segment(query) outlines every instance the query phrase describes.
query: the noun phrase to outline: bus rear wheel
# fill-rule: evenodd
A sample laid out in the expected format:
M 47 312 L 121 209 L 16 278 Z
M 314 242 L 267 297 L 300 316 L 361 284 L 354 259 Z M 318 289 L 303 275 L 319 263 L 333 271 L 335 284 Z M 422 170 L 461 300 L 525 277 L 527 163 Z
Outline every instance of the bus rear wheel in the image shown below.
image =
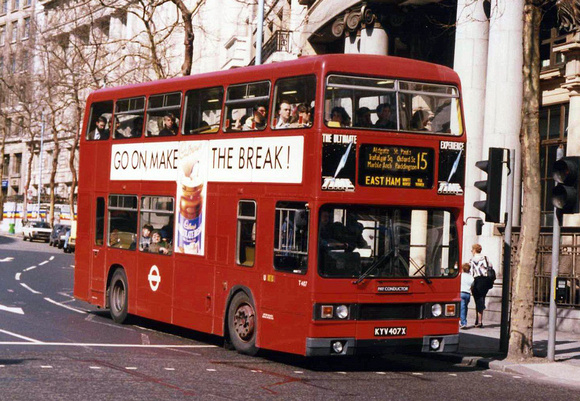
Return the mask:
M 117 269 L 112 276 L 109 292 L 109 300 L 110 314 L 113 320 L 117 323 L 122 323 L 127 319 L 128 313 L 128 288 L 126 275 L 123 269 Z
M 255 308 L 251 300 L 245 292 L 239 292 L 233 298 L 228 310 L 228 329 L 231 342 L 239 353 L 250 355 L 255 355 L 258 351 L 256 344 L 256 336 L 257 332 Z

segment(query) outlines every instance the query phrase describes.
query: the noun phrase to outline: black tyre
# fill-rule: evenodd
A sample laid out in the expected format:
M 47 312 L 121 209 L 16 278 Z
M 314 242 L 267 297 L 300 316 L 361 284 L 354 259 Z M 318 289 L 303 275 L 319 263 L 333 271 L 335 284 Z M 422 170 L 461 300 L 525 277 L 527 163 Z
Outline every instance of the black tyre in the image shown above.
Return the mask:
M 228 310 L 228 328 L 230 340 L 236 350 L 240 353 L 248 355 L 254 355 L 259 351 L 256 346 L 257 328 L 257 320 L 255 310 L 253 303 L 245 292 L 239 292 L 233 297 Z
M 127 319 L 128 313 L 128 287 L 126 274 L 123 269 L 117 269 L 114 273 L 112 277 L 108 293 L 110 313 L 113 320 L 117 323 L 122 323 Z
M 24 234 L 23 236 L 23 241 L 26 241 L 27 239 L 27 238 Z

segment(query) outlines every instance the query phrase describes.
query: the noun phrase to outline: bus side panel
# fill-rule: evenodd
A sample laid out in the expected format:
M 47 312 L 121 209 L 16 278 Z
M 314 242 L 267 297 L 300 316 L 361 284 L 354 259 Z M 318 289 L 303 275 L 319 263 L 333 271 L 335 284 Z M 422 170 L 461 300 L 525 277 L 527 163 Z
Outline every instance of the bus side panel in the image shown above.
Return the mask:
M 213 288 L 215 265 L 212 263 L 208 263 L 207 258 L 199 256 L 175 254 L 175 267 L 173 297 L 173 323 L 182 326 L 191 328 L 200 331 L 212 333 Z
M 92 225 L 91 216 L 95 214 L 91 211 L 90 196 L 85 193 L 79 193 L 77 210 L 78 214 L 77 235 L 77 243 L 75 253 L 74 295 L 77 298 L 85 301 L 89 301 L 90 285 L 90 272 L 91 244 L 90 228 Z

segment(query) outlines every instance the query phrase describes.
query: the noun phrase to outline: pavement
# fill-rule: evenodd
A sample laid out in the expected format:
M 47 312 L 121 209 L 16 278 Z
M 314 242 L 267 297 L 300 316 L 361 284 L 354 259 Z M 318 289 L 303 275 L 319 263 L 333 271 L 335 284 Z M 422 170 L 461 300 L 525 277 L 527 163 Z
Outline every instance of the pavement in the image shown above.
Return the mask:
M 507 359 L 505 354 L 499 353 L 500 324 L 491 323 L 481 328 L 474 328 L 472 316 L 466 330 L 460 330 L 460 343 L 458 352 L 454 354 L 449 354 L 444 357 L 472 366 L 478 366 L 492 370 L 507 372 L 529 377 L 535 380 L 576 387 L 580 389 L 580 334 L 568 332 L 556 332 L 555 361 L 550 363 L 547 358 L 548 339 L 549 335 L 547 328 L 535 328 L 533 334 L 533 345 L 534 357 L 520 361 L 512 361 Z

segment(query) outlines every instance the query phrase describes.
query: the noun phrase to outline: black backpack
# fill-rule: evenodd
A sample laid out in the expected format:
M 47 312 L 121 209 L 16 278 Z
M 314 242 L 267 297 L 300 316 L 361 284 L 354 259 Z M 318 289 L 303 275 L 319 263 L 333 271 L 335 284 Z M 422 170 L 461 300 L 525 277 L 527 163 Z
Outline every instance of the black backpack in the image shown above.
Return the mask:
M 490 290 L 493 286 L 496 279 L 496 273 L 492 266 L 489 263 L 486 256 L 485 259 L 487 270 L 488 287 Z

